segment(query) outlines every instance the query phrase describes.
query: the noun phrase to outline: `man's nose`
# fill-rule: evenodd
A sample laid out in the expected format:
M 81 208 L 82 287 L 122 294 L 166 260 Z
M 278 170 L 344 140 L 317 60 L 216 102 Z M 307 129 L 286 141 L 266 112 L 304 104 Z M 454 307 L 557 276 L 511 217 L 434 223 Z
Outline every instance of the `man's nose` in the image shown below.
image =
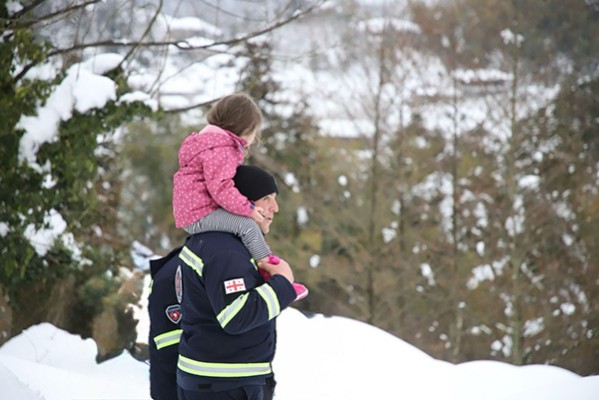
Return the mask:
M 277 213 L 279 211 L 278 202 L 274 198 L 272 205 L 272 211 L 273 213 Z

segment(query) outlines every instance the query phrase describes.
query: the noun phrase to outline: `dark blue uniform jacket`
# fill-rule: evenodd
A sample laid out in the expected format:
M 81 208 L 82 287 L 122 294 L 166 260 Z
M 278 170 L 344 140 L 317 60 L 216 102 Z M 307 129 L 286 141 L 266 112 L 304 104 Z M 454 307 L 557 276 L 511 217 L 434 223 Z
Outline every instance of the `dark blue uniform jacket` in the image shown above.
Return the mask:
M 208 232 L 189 236 L 179 255 L 183 272 L 182 309 L 183 315 L 181 323 L 182 333 L 179 348 L 177 379 L 178 385 L 187 390 L 197 390 L 208 385 L 218 385 L 241 386 L 254 383 L 261 384 L 272 375 L 271 363 L 275 355 L 276 337 L 275 319 L 296 297 L 293 285 L 282 275 L 274 275 L 267 283 L 262 279 L 250 254 L 238 237 L 225 232 Z

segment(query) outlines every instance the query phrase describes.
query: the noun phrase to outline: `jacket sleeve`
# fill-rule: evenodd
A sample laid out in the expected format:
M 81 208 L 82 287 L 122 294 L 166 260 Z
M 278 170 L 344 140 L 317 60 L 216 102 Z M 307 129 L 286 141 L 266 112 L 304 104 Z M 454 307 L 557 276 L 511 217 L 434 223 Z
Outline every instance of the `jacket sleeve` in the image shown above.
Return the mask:
M 210 195 L 219 206 L 232 213 L 249 217 L 252 212 L 252 204 L 247 197 L 243 196 L 235 186 L 233 179 L 236 173 L 237 168 L 243 160 L 243 155 L 232 146 L 218 146 L 205 151 L 202 158 L 204 175 L 207 189 Z
M 274 275 L 266 284 L 261 278 L 254 264 L 245 255 L 235 251 L 229 251 L 219 254 L 204 272 L 204 282 L 209 299 L 216 318 L 223 329 L 229 334 L 240 334 L 266 323 L 279 315 L 296 297 L 295 291 L 291 283 L 284 277 L 280 275 Z
M 150 340 L 153 345 L 161 356 L 168 356 L 172 352 L 177 353 L 177 346 L 181 333 L 180 322 L 180 306 L 177 299 L 175 289 L 175 279 L 178 257 L 170 259 L 167 264 L 154 276 L 151 288 L 151 292 L 148 298 L 148 309 L 150 321 Z M 167 317 L 170 312 L 172 316 L 172 320 Z

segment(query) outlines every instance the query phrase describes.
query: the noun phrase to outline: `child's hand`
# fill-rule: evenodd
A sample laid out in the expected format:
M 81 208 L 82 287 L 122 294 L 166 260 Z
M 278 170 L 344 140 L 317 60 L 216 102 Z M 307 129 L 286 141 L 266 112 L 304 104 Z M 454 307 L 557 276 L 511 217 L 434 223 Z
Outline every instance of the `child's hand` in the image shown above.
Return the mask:
M 256 205 L 252 211 L 251 218 L 258 223 L 261 223 L 263 220 L 264 222 L 264 217 L 262 213 L 264 212 L 264 209 L 260 207 L 257 206 Z
M 294 282 L 294 277 L 293 272 L 290 266 L 285 260 L 279 259 L 279 261 L 277 264 L 273 264 L 272 261 L 262 261 L 264 260 L 259 261 L 258 266 L 272 276 L 275 275 L 282 275 L 292 283 Z

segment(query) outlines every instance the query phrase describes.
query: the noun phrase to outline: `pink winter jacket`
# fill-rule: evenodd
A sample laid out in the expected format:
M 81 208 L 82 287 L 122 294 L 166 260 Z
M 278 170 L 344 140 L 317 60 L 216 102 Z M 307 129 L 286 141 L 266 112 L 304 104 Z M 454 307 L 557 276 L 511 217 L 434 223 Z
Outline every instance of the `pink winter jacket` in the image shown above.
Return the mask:
M 248 144 L 244 139 L 215 125 L 208 125 L 198 133 L 194 132 L 183 141 L 178 153 L 179 167 L 173 178 L 173 210 L 176 227 L 180 228 L 188 226 L 209 214 L 219 207 L 236 214 L 246 216 L 251 216 L 253 204 L 235 188 L 233 180 L 237 168 L 244 160 L 243 148 Z

